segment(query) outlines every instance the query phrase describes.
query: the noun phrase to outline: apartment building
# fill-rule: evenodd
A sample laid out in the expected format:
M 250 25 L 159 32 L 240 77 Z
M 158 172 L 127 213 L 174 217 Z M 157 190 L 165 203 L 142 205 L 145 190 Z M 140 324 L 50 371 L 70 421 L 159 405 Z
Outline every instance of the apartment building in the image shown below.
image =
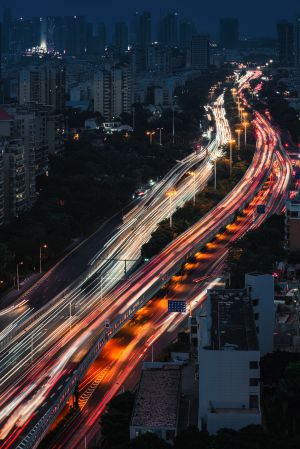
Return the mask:
M 197 317 L 198 331 L 199 392 L 199 413 L 198 418 L 199 428 L 213 434 L 222 428 L 231 428 L 237 430 L 251 424 L 256 425 L 261 424 L 260 393 L 260 371 L 259 367 L 260 353 L 251 299 L 247 289 L 237 290 L 227 290 L 217 289 L 208 291 L 208 298 L 202 307 Z

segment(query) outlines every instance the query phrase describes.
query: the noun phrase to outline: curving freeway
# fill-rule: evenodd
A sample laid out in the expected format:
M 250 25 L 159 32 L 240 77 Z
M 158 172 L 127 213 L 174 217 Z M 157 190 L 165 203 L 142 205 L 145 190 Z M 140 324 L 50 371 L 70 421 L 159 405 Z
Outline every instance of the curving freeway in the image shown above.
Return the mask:
M 22 448 L 35 447 L 54 418 L 67 398 L 65 394 L 67 383 L 73 389 L 78 378 L 76 373 L 103 331 L 106 324 L 109 328 L 109 335 L 113 335 L 178 269 L 186 256 L 192 255 L 215 236 L 219 229 L 229 223 L 237 212 L 253 199 L 272 169 L 276 159 L 278 168 L 286 166 L 286 173 L 281 176 L 283 183 L 282 187 L 277 186 L 272 195 L 274 202 L 273 208 L 279 207 L 286 188 L 286 183 L 289 177 L 289 165 L 278 149 L 278 137 L 265 118 L 258 114 L 255 119 L 257 131 L 257 149 L 252 163 L 242 181 L 215 208 L 187 231 L 175 240 L 163 251 L 112 290 L 110 284 L 104 290 L 101 267 L 100 279 L 93 271 L 99 271 L 99 266 L 107 261 L 93 260 L 92 273 L 74 290 L 48 308 L 46 314 L 40 313 L 16 336 L 2 357 L 0 366 L 1 374 L 0 386 L 2 393 L 0 400 L 0 437 L 3 442 L 1 448 L 17 447 Z M 139 240 L 139 233 L 132 231 L 129 243 L 131 247 Z M 165 216 L 168 202 L 160 205 L 161 213 Z M 216 114 L 223 114 L 222 107 L 217 106 Z M 115 244 L 123 250 L 123 241 Z M 130 215 L 125 221 L 125 227 L 131 220 Z M 50 416 L 43 428 L 45 417 Z M 211 170 L 211 160 L 207 162 Z M 249 229 L 249 222 L 244 230 Z

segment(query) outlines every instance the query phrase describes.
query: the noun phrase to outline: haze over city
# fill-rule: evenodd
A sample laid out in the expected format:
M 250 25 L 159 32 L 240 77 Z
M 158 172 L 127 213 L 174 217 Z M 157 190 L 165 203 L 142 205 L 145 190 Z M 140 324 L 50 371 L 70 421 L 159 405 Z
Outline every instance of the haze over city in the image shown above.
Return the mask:
M 266 0 L 262 1 L 254 0 L 247 6 L 242 2 L 235 0 L 228 1 L 216 0 L 212 2 L 203 2 L 195 0 L 154 0 L 150 2 L 142 2 L 138 0 L 130 0 L 126 2 L 119 0 L 111 2 L 92 0 L 81 1 L 77 0 L 66 0 L 62 3 L 58 0 L 37 3 L 36 0 L 29 0 L 25 2 L 18 0 L 12 0 L 8 3 L 17 16 L 62 15 L 85 15 L 91 20 L 105 21 L 111 27 L 115 21 L 125 20 L 129 22 L 135 10 L 150 10 L 156 20 L 170 10 L 178 9 L 181 19 L 193 19 L 202 32 L 210 32 L 213 37 L 217 37 L 218 23 L 220 17 L 237 17 L 240 21 L 241 35 L 244 37 L 275 36 L 276 30 L 275 23 L 282 18 L 291 20 L 300 10 L 299 2 L 295 0 L 289 0 L 283 4 L 278 1 Z
M 116 2 L 66 0 L 46 2 L 11 0 L 0 10 L 0 448 L 7 449 L 298 449 L 300 445 L 300 76 L 300 18 L 297 2 L 210 2 L 165 0 Z

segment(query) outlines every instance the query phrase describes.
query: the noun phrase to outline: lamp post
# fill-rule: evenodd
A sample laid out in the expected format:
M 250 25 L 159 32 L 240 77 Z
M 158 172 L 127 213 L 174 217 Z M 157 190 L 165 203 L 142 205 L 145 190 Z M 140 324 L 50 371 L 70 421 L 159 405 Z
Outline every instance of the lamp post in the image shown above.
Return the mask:
M 244 121 L 246 122 L 243 122 L 244 130 L 245 144 L 245 148 L 247 145 L 247 130 L 248 122 Z
M 214 159 L 214 189 L 216 192 L 217 188 L 217 159 Z
M 149 138 L 150 145 L 152 145 L 153 135 L 154 137 L 155 133 L 154 131 L 148 131 L 147 130 L 146 135 L 150 137 Z
M 234 143 L 235 145 L 236 141 L 233 139 L 229 141 L 230 149 L 230 176 L 232 176 L 232 167 L 233 163 L 232 156 L 232 148 Z
M 238 157 L 240 157 L 240 146 L 242 145 L 240 145 L 241 129 L 237 129 L 236 132 L 238 136 Z
M 243 118 L 244 108 L 242 107 L 240 107 L 240 118 L 242 124 Z
M 20 285 L 19 270 L 19 265 L 23 265 L 23 261 L 19 262 L 16 265 L 16 276 L 17 286 L 17 290 L 20 290 Z
M 193 177 L 193 204 L 195 207 L 196 199 L 196 172 L 192 171 L 188 171 L 190 172 L 187 172 L 187 174 Z
M 178 97 L 176 96 L 173 97 L 172 108 L 172 140 L 173 146 L 175 143 L 175 99 Z
M 43 249 L 47 249 L 48 247 L 48 245 L 46 244 L 42 244 L 44 245 L 40 246 L 39 251 L 39 272 L 42 273 L 42 251 Z
M 176 194 L 176 191 L 174 190 L 170 190 L 172 191 L 169 191 L 165 194 L 168 196 L 169 200 L 169 215 L 170 229 L 172 229 L 172 206 L 173 198 Z
M 159 132 L 159 145 L 162 146 L 162 130 L 163 132 L 164 128 L 157 128 L 157 129 Z

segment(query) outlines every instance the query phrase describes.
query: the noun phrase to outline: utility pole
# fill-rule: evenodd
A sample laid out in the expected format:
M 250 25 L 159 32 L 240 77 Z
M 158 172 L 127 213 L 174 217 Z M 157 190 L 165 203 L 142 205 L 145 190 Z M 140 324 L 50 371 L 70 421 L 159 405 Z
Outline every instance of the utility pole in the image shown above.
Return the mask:
M 217 161 L 215 158 L 214 163 L 214 189 L 216 192 L 217 188 Z
M 19 265 L 23 265 L 23 262 L 18 262 L 16 266 L 16 276 L 17 286 L 17 290 L 20 290 L 20 284 L 19 269 Z
M 69 329 L 71 332 L 72 324 L 72 304 L 70 301 L 69 306 Z

